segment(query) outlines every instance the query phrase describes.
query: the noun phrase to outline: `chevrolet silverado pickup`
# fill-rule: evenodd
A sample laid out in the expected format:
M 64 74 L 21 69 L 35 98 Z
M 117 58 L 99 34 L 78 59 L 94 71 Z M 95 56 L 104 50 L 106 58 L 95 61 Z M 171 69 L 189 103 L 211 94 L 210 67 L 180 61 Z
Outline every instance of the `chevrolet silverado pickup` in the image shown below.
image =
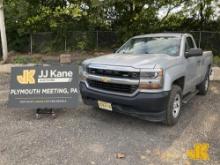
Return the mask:
M 197 48 L 196 43 L 192 35 L 183 33 L 159 33 L 157 34 L 149 34 L 136 36 L 130 39 L 115 52 L 115 53 L 94 58 L 83 61 L 81 67 L 81 73 L 80 90 L 82 98 L 85 104 L 94 106 L 104 110 L 119 112 L 152 121 L 161 121 L 168 125 L 174 125 L 178 120 L 181 113 L 183 103 L 187 103 L 191 98 L 197 94 L 205 95 L 209 87 L 209 75 L 211 71 L 212 61 L 213 56 L 211 51 L 203 51 L 199 48 Z

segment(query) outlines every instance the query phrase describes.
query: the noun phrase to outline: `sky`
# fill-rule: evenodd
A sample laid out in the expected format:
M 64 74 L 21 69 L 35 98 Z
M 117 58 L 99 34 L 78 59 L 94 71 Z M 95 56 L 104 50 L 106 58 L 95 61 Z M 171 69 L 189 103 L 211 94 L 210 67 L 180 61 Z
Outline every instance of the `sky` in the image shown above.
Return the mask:
M 212 4 L 213 6 L 214 8 L 215 6 L 215 18 L 213 19 L 217 19 L 220 15 L 220 7 L 219 7 L 215 4 L 219 4 L 220 6 L 220 0 L 218 0 L 218 2 Z M 162 18 L 166 15 L 168 8 L 164 8 L 166 7 L 162 8 L 161 8 L 159 12 L 159 18 Z M 177 13 L 178 12 L 182 10 L 183 9 L 183 5 L 181 5 L 181 6 L 176 8 L 172 10 L 171 14 Z

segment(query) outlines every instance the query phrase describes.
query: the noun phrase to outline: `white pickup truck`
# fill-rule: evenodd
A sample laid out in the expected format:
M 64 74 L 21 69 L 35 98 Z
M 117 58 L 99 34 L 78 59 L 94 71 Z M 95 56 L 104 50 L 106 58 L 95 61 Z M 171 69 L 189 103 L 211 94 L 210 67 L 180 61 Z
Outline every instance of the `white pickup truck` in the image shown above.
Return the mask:
M 211 51 L 203 51 L 197 47 L 193 36 L 189 34 L 179 33 L 160 33 L 158 34 L 152 34 L 136 36 L 130 39 L 120 48 L 113 54 L 101 56 L 96 58 L 88 59 L 82 63 L 80 89 L 84 103 L 98 107 L 104 110 L 113 111 L 122 113 L 153 121 L 162 121 L 168 125 L 173 125 L 177 122 L 181 112 L 182 103 L 188 102 L 191 98 L 197 94 L 205 95 L 207 93 L 209 85 L 209 75 L 211 71 L 212 61 L 213 56 Z

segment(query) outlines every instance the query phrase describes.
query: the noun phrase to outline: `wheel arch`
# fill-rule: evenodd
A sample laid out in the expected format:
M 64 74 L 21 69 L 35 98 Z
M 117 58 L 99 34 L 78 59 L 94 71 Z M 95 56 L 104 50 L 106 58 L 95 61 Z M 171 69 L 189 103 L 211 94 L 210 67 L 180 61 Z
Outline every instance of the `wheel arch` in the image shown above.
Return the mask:
M 182 76 L 178 78 L 173 81 L 172 85 L 177 85 L 181 87 L 182 91 L 184 90 L 185 82 L 185 76 Z

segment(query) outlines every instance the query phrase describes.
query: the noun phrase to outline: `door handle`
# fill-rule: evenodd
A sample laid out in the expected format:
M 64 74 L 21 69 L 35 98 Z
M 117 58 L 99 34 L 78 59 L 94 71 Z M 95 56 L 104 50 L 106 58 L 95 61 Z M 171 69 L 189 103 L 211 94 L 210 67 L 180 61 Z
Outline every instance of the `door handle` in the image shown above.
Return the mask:
M 201 60 L 198 60 L 197 63 L 200 64 L 201 62 Z

